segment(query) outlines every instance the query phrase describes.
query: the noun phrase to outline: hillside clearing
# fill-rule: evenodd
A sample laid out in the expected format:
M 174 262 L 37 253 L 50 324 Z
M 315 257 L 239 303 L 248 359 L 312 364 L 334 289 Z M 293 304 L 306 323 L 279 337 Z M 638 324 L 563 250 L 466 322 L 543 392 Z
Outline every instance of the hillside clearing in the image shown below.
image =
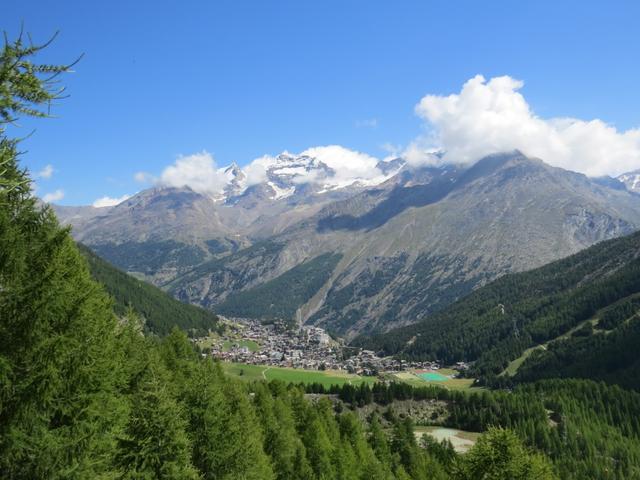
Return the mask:
M 440 427 L 436 426 L 426 427 L 417 426 L 414 430 L 414 433 L 418 442 L 424 434 L 429 435 L 438 441 L 449 440 L 451 443 L 455 451 L 459 453 L 466 453 L 474 445 L 481 434 L 476 432 L 471 432 L 457 429 Z

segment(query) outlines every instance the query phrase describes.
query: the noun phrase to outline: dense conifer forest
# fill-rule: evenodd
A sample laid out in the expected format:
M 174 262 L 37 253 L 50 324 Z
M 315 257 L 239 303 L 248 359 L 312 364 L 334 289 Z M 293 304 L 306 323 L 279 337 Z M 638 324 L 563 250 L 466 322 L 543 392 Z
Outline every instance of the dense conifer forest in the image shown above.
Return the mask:
M 203 335 L 210 330 L 215 330 L 220 327 L 216 315 L 199 307 L 179 302 L 158 288 L 143 281 L 137 279 L 114 267 L 99 257 L 84 245 L 78 245 L 79 250 L 86 259 L 88 263 L 91 275 L 114 299 L 114 312 L 121 317 L 130 307 L 142 318 L 146 331 L 162 336 L 168 334 L 174 325 L 194 336 Z

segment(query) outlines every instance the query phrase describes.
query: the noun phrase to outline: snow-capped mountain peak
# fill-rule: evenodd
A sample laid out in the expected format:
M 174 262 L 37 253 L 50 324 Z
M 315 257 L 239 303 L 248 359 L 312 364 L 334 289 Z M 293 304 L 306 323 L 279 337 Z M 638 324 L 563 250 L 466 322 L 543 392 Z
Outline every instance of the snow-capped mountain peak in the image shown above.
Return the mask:
M 253 196 L 258 195 L 261 200 L 279 200 L 298 195 L 303 200 L 308 196 L 346 189 L 362 189 L 382 183 L 404 168 L 405 162 L 398 158 L 380 160 L 366 154 L 335 145 L 323 147 L 315 147 L 298 154 L 292 154 L 286 151 L 276 156 L 265 155 L 242 167 L 235 162 L 223 167 L 217 167 L 211 155 L 205 153 L 179 159 L 174 165 L 166 168 L 157 184 L 169 187 L 188 187 L 218 203 L 237 203 L 241 196 Z
M 268 180 L 281 188 L 290 188 L 303 183 L 313 183 L 327 180 L 336 175 L 335 171 L 316 158 L 306 155 L 294 156 L 285 152 L 277 156 L 273 164 L 267 167 L 266 172 Z
M 640 193 L 640 169 L 634 171 L 623 174 L 617 177 L 620 182 L 624 183 L 628 190 L 633 192 Z

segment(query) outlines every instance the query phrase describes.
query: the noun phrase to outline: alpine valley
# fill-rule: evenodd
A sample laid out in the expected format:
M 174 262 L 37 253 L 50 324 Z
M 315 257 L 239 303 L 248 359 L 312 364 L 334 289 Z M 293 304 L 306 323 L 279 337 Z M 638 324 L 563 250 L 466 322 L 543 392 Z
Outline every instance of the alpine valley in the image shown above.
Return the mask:
M 20 480 L 640 480 L 640 130 L 634 102 L 639 72 L 633 49 L 640 41 L 639 8 L 529 2 L 516 8 L 490 9 L 467 2 L 367 2 L 366 7 L 348 2 L 227 2 L 165 3 L 151 11 L 139 2 L 63 5 L 46 11 L 36 2 L 9 2 L 3 13 L 13 24 L 0 51 L 0 479 Z M 21 30 L 22 17 L 40 28 L 61 25 L 60 42 Z M 450 94 L 462 75 L 476 69 L 520 73 L 531 85 L 508 75 L 486 78 L 478 72 Z M 421 122 L 412 128 L 406 117 L 407 98 Z M 27 133 L 48 116 L 60 118 L 32 136 Z
M 316 325 L 349 339 L 358 334 L 384 331 L 418 322 L 486 284 L 508 273 L 530 270 L 575 253 L 601 241 L 632 233 L 640 227 L 640 202 L 638 172 L 614 178 L 594 178 L 555 167 L 517 151 L 490 154 L 469 167 L 451 165 L 415 167 L 398 157 L 378 162 L 374 176 L 343 178 L 317 157 L 284 153 L 272 159 L 265 168 L 266 176 L 259 182 L 249 182 L 247 172 L 235 164 L 219 170 L 226 182 L 217 194 L 181 187 L 158 184 L 112 207 L 54 207 L 61 221 L 72 226 L 73 236 L 109 262 L 167 291 L 176 298 L 230 317 L 284 320 Z

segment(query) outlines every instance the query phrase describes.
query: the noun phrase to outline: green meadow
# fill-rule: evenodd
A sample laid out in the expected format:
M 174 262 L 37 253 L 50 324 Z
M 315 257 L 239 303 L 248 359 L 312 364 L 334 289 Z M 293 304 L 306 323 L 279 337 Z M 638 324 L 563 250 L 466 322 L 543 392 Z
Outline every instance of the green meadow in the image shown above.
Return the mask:
M 473 387 L 474 379 L 470 378 L 450 378 L 458 373 L 452 369 L 443 368 L 438 371 L 438 376 L 433 375 L 433 379 L 430 379 L 429 375 L 415 373 L 409 371 L 391 374 L 392 379 L 402 381 L 416 387 L 426 386 L 427 385 L 444 387 L 453 390 L 478 390 L 479 387 Z
M 302 383 L 306 384 L 317 383 L 327 386 L 349 383 L 356 385 L 363 383 L 373 384 L 378 380 L 374 377 L 364 377 L 339 371 L 322 371 L 298 369 L 281 367 L 262 366 L 227 362 L 221 362 L 222 369 L 229 375 L 234 376 L 247 381 L 258 380 L 279 380 L 289 383 Z

